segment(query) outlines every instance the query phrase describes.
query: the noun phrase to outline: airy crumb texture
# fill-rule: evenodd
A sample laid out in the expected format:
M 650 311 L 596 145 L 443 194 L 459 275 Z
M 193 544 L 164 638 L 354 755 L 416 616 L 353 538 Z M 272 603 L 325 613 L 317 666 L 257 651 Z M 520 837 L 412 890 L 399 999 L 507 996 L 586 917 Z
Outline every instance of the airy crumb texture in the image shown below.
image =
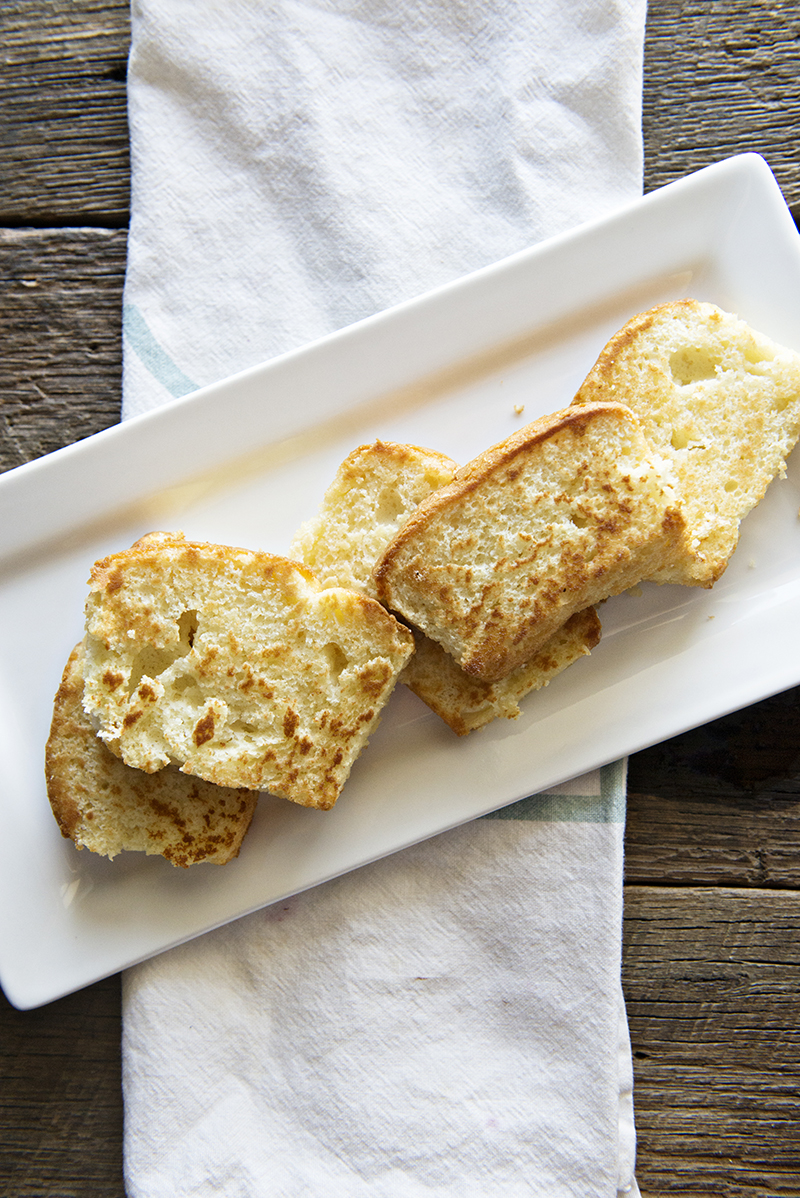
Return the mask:
M 374 598 L 373 567 L 408 516 L 431 493 L 452 480 L 458 467 L 456 462 L 442 454 L 420 447 L 377 440 L 354 450 L 342 463 L 325 495 L 318 515 L 301 526 L 293 541 L 290 554 L 313 570 L 324 585 L 350 587 Z
M 598 404 L 568 408 L 532 423 L 459 470 L 453 482 L 433 494 L 419 506 L 389 546 L 374 574 L 379 599 L 445 648 L 469 674 L 494 683 L 531 659 L 570 616 L 670 566 L 683 549 L 684 523 L 635 416 L 620 404 Z
M 573 401 L 577 404 L 592 404 L 602 400 L 623 403 L 635 411 L 651 444 L 667 462 L 688 528 L 687 557 L 659 573 L 658 581 L 710 586 L 723 572 L 738 540 L 740 520 L 761 500 L 771 480 L 784 472 L 786 458 L 800 436 L 800 355 L 777 344 L 713 305 L 688 299 L 665 304 L 634 317 L 610 340 Z
M 237 856 L 255 810 L 258 794 L 247 790 L 218 787 L 169 767 L 152 777 L 130 767 L 114 756 L 97 736 L 83 708 L 82 646 L 78 645 L 70 656 L 55 701 L 45 762 L 48 797 L 63 836 L 72 839 L 77 846 L 110 858 L 125 850 L 163 856 L 175 866 L 185 867 L 202 862 L 225 864 Z
M 84 706 L 105 743 L 128 764 L 151 774 L 170 764 L 215 784 L 267 791 L 305 806 L 327 809 L 333 805 L 413 649 L 413 636 L 375 601 L 343 588 L 323 589 L 311 571 L 292 561 L 261 552 L 186 541 L 181 535 L 152 534 L 128 549 L 97 562 L 92 570 L 86 613 Z
M 416 634 L 417 650 L 400 677 L 453 731 L 462 736 L 484 726 L 499 717 L 513 719 L 520 715 L 519 703 L 527 694 L 544 687 L 557 675 L 580 658 L 589 654 L 601 638 L 601 624 L 593 607 L 572 616 L 528 662 L 518 667 L 506 678 L 490 683 L 468 675 L 438 643 L 420 633 Z
M 315 571 L 327 585 L 349 586 L 368 594 L 376 593 L 372 570 L 397 532 L 425 498 L 452 480 L 458 468 L 451 458 L 417 446 L 377 441 L 354 450 L 340 466 L 315 518 L 302 526 L 293 543 L 292 553 Z M 500 717 L 515 718 L 520 714 L 519 702 L 527 693 L 545 686 L 555 675 L 591 650 L 600 640 L 600 623 L 593 608 L 572 617 L 531 660 L 504 679 L 491 684 L 469 676 L 440 645 L 416 631 L 416 651 L 399 678 L 458 734 L 464 735 Z

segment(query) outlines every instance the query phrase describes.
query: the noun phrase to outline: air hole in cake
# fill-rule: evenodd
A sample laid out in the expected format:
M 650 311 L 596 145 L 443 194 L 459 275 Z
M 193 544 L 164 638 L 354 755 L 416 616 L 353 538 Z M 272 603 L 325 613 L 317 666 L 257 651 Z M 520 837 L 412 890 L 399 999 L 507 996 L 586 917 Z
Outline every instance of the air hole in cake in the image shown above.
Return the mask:
M 186 656 L 190 651 L 193 645 L 198 626 L 198 619 L 197 612 L 193 610 L 187 610 L 182 613 L 178 620 L 179 638 L 179 643 L 180 647 L 175 656 Z
M 348 665 L 348 658 L 342 650 L 340 646 L 332 642 L 330 642 L 323 647 L 321 652 L 326 661 L 329 673 L 337 679 Z
M 155 678 L 169 668 L 175 659 L 175 654 L 168 650 L 149 645 L 143 647 L 134 659 L 127 687 L 128 695 L 132 695 L 139 685 L 143 677 Z
M 759 366 L 766 362 L 770 362 L 774 361 L 774 354 L 768 348 L 760 346 L 756 341 L 749 343 L 744 352 L 744 356 L 747 366 Z M 764 373 L 761 371 L 755 371 L 759 374 Z
M 131 696 L 139 685 L 143 677 L 155 678 L 166 671 L 177 659 L 187 656 L 192 648 L 198 625 L 197 611 L 184 611 L 178 619 L 178 645 L 164 648 L 146 644 L 139 652 L 134 660 L 128 682 L 127 693 Z
M 183 700 L 193 701 L 200 703 L 202 700 L 200 689 L 194 676 L 187 674 L 183 674 L 174 679 L 172 683 L 172 691 L 182 696 Z M 195 696 L 190 693 L 193 690 L 197 691 Z
M 233 732 L 248 737 L 254 736 L 259 733 L 259 729 L 254 725 L 243 720 L 234 720 L 229 725 L 229 729 Z
M 674 381 L 680 386 L 685 386 L 716 377 L 717 368 L 720 364 L 721 359 L 703 348 L 687 346 L 676 351 L 671 355 L 669 365 Z
M 406 513 L 406 505 L 396 489 L 392 488 L 382 491 L 375 513 L 376 521 L 380 524 L 394 524 L 400 516 Z
M 737 481 L 730 479 L 724 485 L 724 490 L 727 492 L 733 492 L 739 489 L 739 485 Z
M 589 518 L 578 513 L 572 513 L 570 517 L 571 522 L 576 528 L 581 529 L 586 528 L 590 523 Z
M 672 448 L 677 450 L 684 449 L 691 445 L 696 440 L 695 435 L 692 430 L 685 428 L 674 428 L 672 432 L 670 441 Z

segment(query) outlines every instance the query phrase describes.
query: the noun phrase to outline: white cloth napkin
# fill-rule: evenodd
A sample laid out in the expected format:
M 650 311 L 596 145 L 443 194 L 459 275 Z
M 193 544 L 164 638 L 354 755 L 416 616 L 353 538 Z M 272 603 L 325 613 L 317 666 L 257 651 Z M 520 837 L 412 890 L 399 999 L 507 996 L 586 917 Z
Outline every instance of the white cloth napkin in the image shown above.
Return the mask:
M 542 1195 L 580 1198 L 636 1192 L 629 1042 L 619 986 L 624 770 L 618 765 L 459 829 L 214 932 L 127 972 L 124 987 L 125 1178 L 130 1198 L 193 1195 L 292 1198 Z M 276 0 L 134 0 L 129 95 L 132 159 L 132 212 L 124 317 L 124 415 L 139 413 L 463 274 L 637 197 L 642 185 L 640 106 L 645 0 L 499 0 L 485 5 L 456 0 Z

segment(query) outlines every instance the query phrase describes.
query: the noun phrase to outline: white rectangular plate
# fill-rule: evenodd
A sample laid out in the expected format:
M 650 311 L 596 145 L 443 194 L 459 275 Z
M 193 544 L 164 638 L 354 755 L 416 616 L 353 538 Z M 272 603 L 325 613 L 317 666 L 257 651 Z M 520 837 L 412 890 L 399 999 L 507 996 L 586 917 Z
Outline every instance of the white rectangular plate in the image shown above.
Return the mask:
M 0 978 L 12 1004 L 34 1007 L 307 887 L 800 682 L 800 460 L 744 523 L 742 541 L 727 572 L 711 592 L 647 585 L 603 605 L 603 641 L 594 652 L 526 702 L 519 721 L 499 721 L 466 738 L 457 738 L 410 693 L 399 687 L 333 812 L 316 812 L 264 796 L 239 859 L 223 868 L 205 865 L 179 871 L 162 859 L 127 853 L 110 863 L 63 841 L 49 808 L 43 780 L 43 754 L 55 691 L 70 648 L 80 639 L 87 575 L 92 561 L 154 529 L 181 529 L 190 537 L 286 553 L 295 527 L 313 514 L 340 461 L 353 448 L 376 437 L 428 445 L 463 462 L 535 417 L 567 405 L 609 336 L 632 315 L 658 302 L 687 295 L 715 302 L 781 342 L 800 350 L 800 239 L 770 171 L 760 158 L 745 154 L 671 185 L 604 220 L 590 224 L 295 352 L 0 477 L 0 819 L 5 847 L 0 882 Z

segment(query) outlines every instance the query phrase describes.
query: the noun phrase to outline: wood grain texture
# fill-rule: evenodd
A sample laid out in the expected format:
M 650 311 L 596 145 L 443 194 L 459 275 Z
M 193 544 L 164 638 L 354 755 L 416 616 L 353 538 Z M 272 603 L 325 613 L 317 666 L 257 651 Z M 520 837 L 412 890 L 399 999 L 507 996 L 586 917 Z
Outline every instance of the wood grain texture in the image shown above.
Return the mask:
M 121 395 L 121 301 L 125 267 L 126 231 L 88 229 L 53 232 L 30 229 L 0 230 L 0 325 L 3 329 L 4 351 L 0 359 L 0 469 L 10 468 L 119 422 Z
M 625 901 L 623 985 L 627 1004 L 635 1066 L 635 1096 L 639 1142 L 637 1177 L 644 1195 L 711 1195 L 715 1198 L 759 1198 L 800 1195 L 800 1122 L 797 1097 L 800 1084 L 800 1033 L 797 1020 L 800 985 L 800 894 L 796 891 L 681 887 L 627 886 Z
M 126 226 L 129 206 L 129 159 L 127 129 L 126 68 L 129 43 L 129 5 L 122 0 L 3 0 L 0 16 L 0 160 L 3 182 L 0 194 L 0 226 L 26 225 L 97 224 L 107 226 Z
M 649 0 L 646 34 L 643 112 L 646 191 L 733 154 L 752 151 L 762 154 L 770 165 L 796 218 L 800 213 L 800 178 L 796 148 L 800 132 L 800 10 L 795 0 Z
M 800 688 L 795 688 L 635 755 L 629 762 L 626 844 L 626 881 L 637 883 L 800 888 Z
M 122 1176 L 122 1098 L 120 1084 L 120 980 L 116 976 L 33 1012 L 16 1012 L 0 993 L 0 1064 L 3 1080 L 0 1090 L 0 1195 L 16 1198 L 125 1198 Z

